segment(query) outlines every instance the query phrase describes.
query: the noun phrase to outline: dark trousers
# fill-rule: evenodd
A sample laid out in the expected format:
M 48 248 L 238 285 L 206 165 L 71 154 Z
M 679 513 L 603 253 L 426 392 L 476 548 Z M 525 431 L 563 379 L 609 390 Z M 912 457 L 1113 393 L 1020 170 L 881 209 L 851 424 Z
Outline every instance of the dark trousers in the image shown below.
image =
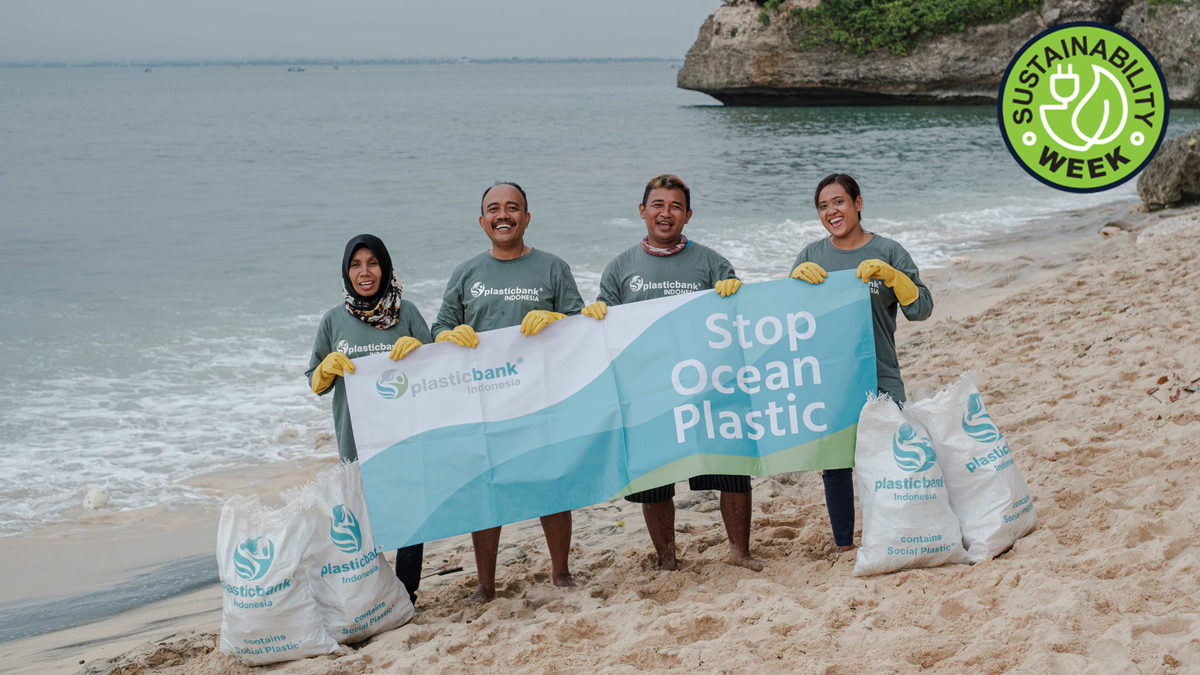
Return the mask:
M 403 584 L 409 595 L 411 601 L 415 604 L 416 600 L 416 593 L 420 584 L 423 561 L 423 544 L 411 545 L 397 550 L 395 569 L 396 576 Z
M 823 470 L 822 475 L 825 491 L 825 498 L 836 546 L 849 546 L 853 544 L 853 534 L 855 522 L 853 480 L 853 468 Z
M 836 546 L 849 546 L 853 544 L 853 534 L 855 522 L 854 501 L 854 488 L 853 469 L 842 469 L 824 470 L 822 474 L 827 508 Z M 903 390 L 898 400 L 894 393 L 891 394 L 899 407 L 903 408 Z M 889 393 L 879 389 L 879 393 Z

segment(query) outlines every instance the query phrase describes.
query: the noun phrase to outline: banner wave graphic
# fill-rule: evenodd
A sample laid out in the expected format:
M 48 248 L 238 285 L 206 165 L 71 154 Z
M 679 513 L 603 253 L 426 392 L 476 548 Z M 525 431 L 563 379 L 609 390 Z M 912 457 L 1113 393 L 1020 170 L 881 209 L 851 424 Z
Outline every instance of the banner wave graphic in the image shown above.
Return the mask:
M 867 394 L 876 390 L 869 289 L 849 271 L 835 272 L 819 290 L 791 280 L 748 284 L 728 299 L 708 291 L 613 307 L 604 322 L 570 317 L 556 323 L 550 336 L 524 337 L 514 328 L 487 332 L 477 350 L 427 350 L 405 365 L 412 386 L 402 402 L 384 402 L 374 390 L 375 378 L 392 364 L 385 356 L 360 358 L 346 383 L 373 537 L 381 548 L 396 548 L 598 503 L 636 491 L 707 473 L 754 475 L 852 466 L 857 419 Z M 505 375 L 482 382 L 469 376 L 488 367 Z

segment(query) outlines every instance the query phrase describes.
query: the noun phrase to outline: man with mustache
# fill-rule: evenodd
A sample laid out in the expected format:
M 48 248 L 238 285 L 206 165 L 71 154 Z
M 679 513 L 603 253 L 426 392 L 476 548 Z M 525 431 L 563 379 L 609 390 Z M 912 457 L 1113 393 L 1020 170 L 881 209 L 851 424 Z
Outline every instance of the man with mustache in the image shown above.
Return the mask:
M 691 216 L 689 187 L 675 174 L 665 174 L 652 179 L 646 186 L 639 210 L 648 233 L 640 243 L 626 250 L 609 263 L 603 272 L 598 300 L 581 312 L 599 319 L 604 317 L 608 305 L 618 305 L 713 288 L 724 298 L 737 291 L 741 284 L 728 260 L 713 250 L 683 236 L 682 229 Z M 720 507 L 731 548 L 730 563 L 756 571 L 763 570 L 764 562 L 750 555 L 749 546 L 752 496 L 750 476 L 704 475 L 689 479 L 691 490 L 717 490 L 721 492 Z M 626 500 L 640 504 L 662 570 L 676 570 L 674 483 L 629 495 Z
M 491 248 L 459 265 L 452 273 L 444 294 L 443 302 L 432 330 L 436 342 L 447 341 L 463 347 L 475 348 L 480 341 L 474 330 L 486 331 L 520 325 L 522 334 L 530 336 L 569 314 L 578 314 L 584 305 L 568 265 L 555 255 L 527 246 L 523 238 L 531 219 L 524 190 L 515 183 L 501 182 L 485 190 L 481 202 L 480 226 L 491 241 Z M 552 563 L 552 581 L 557 587 L 574 587 L 568 563 L 572 526 L 571 512 L 567 511 L 541 517 Z M 470 600 L 486 603 L 495 597 L 495 575 L 501 527 L 471 533 L 480 584 Z

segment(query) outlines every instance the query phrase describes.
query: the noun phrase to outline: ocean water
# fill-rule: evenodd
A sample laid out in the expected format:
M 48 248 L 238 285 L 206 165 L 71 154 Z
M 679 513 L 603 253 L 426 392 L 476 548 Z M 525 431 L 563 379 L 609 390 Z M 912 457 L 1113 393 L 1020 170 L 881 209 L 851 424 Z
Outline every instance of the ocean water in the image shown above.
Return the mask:
M 0 68 L 0 536 L 67 519 L 92 485 L 110 489 L 114 509 L 208 501 L 214 497 L 180 482 L 201 472 L 312 455 L 317 435 L 332 432 L 328 401 L 311 395 L 304 377 L 317 321 L 340 300 L 339 262 L 345 241 L 362 231 L 377 234 L 389 245 L 407 297 L 432 321 L 451 268 L 488 245 L 476 222 L 481 191 L 496 179 L 515 180 L 527 188 L 533 220 L 526 240 L 569 261 L 586 300 L 593 300 L 604 263 L 645 234 L 636 208 L 646 179 L 666 171 L 679 173 L 694 189 L 689 236 L 724 252 L 748 281 L 783 276 L 799 248 L 823 234 L 810 201 L 816 181 L 834 170 L 854 174 L 864 189 L 864 223 L 905 243 L 921 266 L 935 265 L 993 235 L 1067 209 L 1132 197 L 1133 184 L 1097 196 L 1060 194 L 1029 178 L 1007 155 L 990 108 L 736 109 L 674 87 L 676 65 L 658 62 L 325 67 L 289 74 L 284 67 L 59 68 Z M 1196 111 L 1175 111 L 1172 133 L 1200 126 Z

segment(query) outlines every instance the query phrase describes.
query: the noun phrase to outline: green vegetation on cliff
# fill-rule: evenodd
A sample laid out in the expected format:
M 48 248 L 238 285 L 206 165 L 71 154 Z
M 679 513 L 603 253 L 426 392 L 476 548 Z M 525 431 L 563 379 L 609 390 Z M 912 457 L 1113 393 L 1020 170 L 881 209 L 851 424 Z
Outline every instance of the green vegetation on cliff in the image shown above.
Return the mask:
M 833 43 L 861 56 L 874 49 L 886 49 L 903 56 L 909 47 L 922 38 L 940 34 L 960 32 L 972 26 L 1002 23 L 1039 6 L 1039 0 L 821 0 L 820 4 L 811 9 L 793 9 L 792 13 L 803 34 L 793 47 L 799 49 Z M 760 15 L 760 20 L 782 3 L 767 0 Z
M 765 2 L 760 2 L 764 8 L 759 12 L 758 19 L 764 26 L 769 26 L 771 22 L 770 16 L 772 11 L 777 9 L 781 5 L 783 4 L 784 0 L 765 0 Z

